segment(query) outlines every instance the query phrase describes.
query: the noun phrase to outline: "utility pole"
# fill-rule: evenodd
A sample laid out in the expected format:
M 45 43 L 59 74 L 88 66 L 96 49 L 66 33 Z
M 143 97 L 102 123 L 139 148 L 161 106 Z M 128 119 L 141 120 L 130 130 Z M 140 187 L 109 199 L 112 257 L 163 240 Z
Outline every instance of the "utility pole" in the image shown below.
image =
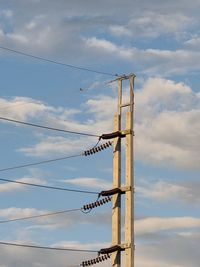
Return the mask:
M 134 168 L 133 160 L 134 162 L 133 153 L 133 130 L 134 108 L 134 81 L 135 75 L 130 73 L 130 75 L 117 78 L 118 84 L 118 109 L 116 113 L 114 119 L 114 132 L 120 132 L 120 135 L 114 139 L 113 173 L 113 188 L 117 188 L 121 190 L 113 196 L 112 219 L 112 246 L 114 247 L 118 246 L 118 249 L 112 253 L 112 267 L 121 267 L 121 251 L 124 250 L 125 252 L 125 267 L 134 267 L 134 199 L 134 173 L 133 166 Z M 126 138 L 125 180 L 125 184 L 123 187 L 121 184 L 121 140 L 122 136 Z M 121 244 L 121 195 L 125 193 L 125 244 Z M 130 85 L 129 92 L 129 99 L 127 103 L 123 103 L 123 97 L 124 95 L 122 85 L 123 80 L 129 80 Z M 128 108 L 128 111 L 126 111 L 126 129 L 124 130 L 121 129 L 123 124 L 122 111 L 123 108 Z

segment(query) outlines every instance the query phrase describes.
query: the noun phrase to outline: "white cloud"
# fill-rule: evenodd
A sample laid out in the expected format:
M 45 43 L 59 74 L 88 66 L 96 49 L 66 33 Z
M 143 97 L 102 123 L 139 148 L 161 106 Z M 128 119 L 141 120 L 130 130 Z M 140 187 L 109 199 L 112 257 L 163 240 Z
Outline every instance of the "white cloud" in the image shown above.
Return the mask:
M 187 266 L 195 267 L 199 267 L 199 255 L 198 248 L 199 238 L 194 239 L 187 237 L 182 237 L 178 235 L 175 234 L 167 236 L 167 235 L 158 238 L 154 235 L 152 239 L 146 243 L 141 243 L 136 246 L 136 264 L 143 267 L 154 267 L 154 266 L 158 267 L 162 266 L 167 267 L 189 267 Z
M 168 230 L 172 230 L 196 228 L 200 228 L 200 220 L 199 218 L 187 217 L 173 217 L 169 218 L 165 217 L 166 218 L 156 217 L 147 217 L 149 218 L 140 219 L 136 220 L 135 225 L 136 229 L 136 233 L 137 235 L 141 235 L 153 233 L 157 233 L 161 231 Z
M 136 159 L 153 163 L 166 164 L 173 166 L 184 168 L 199 168 L 199 164 L 200 160 L 198 155 L 199 148 L 198 144 L 200 128 L 199 119 L 199 110 L 200 104 L 198 95 L 194 94 L 189 87 L 182 84 L 162 79 L 154 78 L 156 79 L 150 79 L 144 84 L 142 90 L 136 92 L 136 122 L 135 126 L 136 130 L 136 135 L 135 139 L 136 147 Z
M 174 199 L 180 199 L 184 200 L 185 198 L 189 193 L 187 187 L 186 187 L 179 185 L 165 182 L 160 180 L 161 181 L 155 182 L 157 183 L 152 183 L 145 181 L 139 186 L 137 186 L 136 191 L 137 192 L 143 197 L 156 200 L 159 201 L 168 201 Z
M 27 190 L 27 186 L 25 185 L 9 182 L 5 182 L 0 184 L 0 193 L 9 192 L 13 192 L 17 190 L 22 191 Z M 42 184 L 46 184 L 46 182 L 42 179 L 30 177 L 25 177 L 15 180 L 16 182 L 31 183 L 38 183 L 44 185 Z
M 111 25 L 113 26 L 109 26 L 111 27 L 109 28 L 112 34 L 120 37 L 123 36 L 131 36 L 132 34 L 131 32 L 127 27 L 119 25 Z
M 43 136 L 39 136 L 39 142 L 32 146 L 18 149 L 18 151 L 25 153 L 26 155 L 35 156 L 45 156 L 50 154 L 50 153 L 54 155 L 55 157 L 55 154 L 64 154 L 64 155 L 72 153 L 80 153 L 80 154 L 84 152 L 84 149 L 88 148 L 91 144 L 91 139 L 87 138 L 83 138 L 73 139 L 61 137 L 49 136 L 41 135 Z
M 43 112 L 49 112 L 53 110 L 51 106 L 50 108 L 40 101 L 37 101 L 30 98 L 24 97 L 13 97 L 15 98 L 9 100 L 4 98 L 0 98 L 0 113 L 1 117 L 4 117 L 19 120 L 25 120 L 25 121 L 30 118 L 40 114 Z
M 150 78 L 143 84 L 141 89 L 136 90 L 135 96 L 136 100 L 135 125 L 135 138 L 136 160 L 157 164 L 174 166 L 180 168 L 199 168 L 199 135 L 200 131 L 199 116 L 200 99 L 198 94 L 194 93 L 189 86 L 182 83 L 177 83 L 171 80 L 156 78 Z M 3 108 L 6 105 L 11 108 L 7 110 L 0 110 L 3 116 L 7 111 L 10 117 L 24 119 L 33 118 L 37 115 L 42 124 L 63 129 L 94 134 L 100 134 L 112 131 L 113 127 L 113 115 L 116 109 L 116 98 L 108 96 L 98 95 L 96 97 L 87 101 L 82 109 L 77 110 L 72 109 L 56 108 L 40 103 L 31 103 L 27 105 L 28 100 L 21 99 L 12 101 L 1 99 Z M 37 135 L 39 141 L 35 144 L 28 147 L 18 149 L 28 155 L 40 156 L 44 156 L 50 153 L 57 154 L 61 153 L 65 154 L 77 152 L 91 147 L 95 142 L 94 138 L 77 138 L 75 139 L 58 136 Z M 83 111 L 91 118 L 87 119 L 84 124 L 75 117 Z
M 196 35 L 198 36 L 194 36 L 190 39 L 186 41 L 185 40 L 185 45 L 190 48 L 192 49 L 196 49 L 199 50 L 200 40 L 200 36 Z
M 132 46 L 119 45 L 111 41 L 104 39 L 99 39 L 96 37 L 89 37 L 88 39 L 84 38 L 86 49 L 88 49 L 93 53 L 97 54 L 97 55 L 102 57 L 106 60 L 109 55 L 112 60 L 121 60 L 125 62 L 135 68 L 135 62 L 137 62 L 137 69 L 141 72 L 150 76 L 155 75 L 160 75 L 161 77 L 165 77 L 174 75 L 179 74 L 184 74 L 187 72 L 191 72 L 196 71 L 200 69 L 199 59 L 200 55 L 199 51 L 195 51 L 188 49 L 178 49 L 174 50 L 160 49 L 151 48 L 143 49 Z
M 65 183 L 75 185 L 81 186 L 89 188 L 106 189 L 108 189 L 112 187 L 112 184 L 109 182 L 103 179 L 98 178 L 84 177 L 80 177 L 78 178 L 68 179 L 64 180 Z
M 6 218 L 8 219 L 12 219 L 16 218 L 25 217 L 33 216 L 42 214 L 47 212 L 48 211 L 40 210 L 40 211 L 36 209 L 32 208 L 23 208 L 9 207 L 11 208 L 4 209 L 0 209 L 0 217 Z
M 183 31 L 193 24 L 194 24 L 195 20 L 195 19 L 185 15 L 179 13 L 173 14 L 162 14 L 162 12 L 159 13 L 155 12 L 146 12 L 140 16 L 131 19 L 128 24 L 128 28 L 131 32 L 132 30 L 132 35 L 137 37 L 139 36 L 153 38 L 164 35 L 168 34 L 172 34 L 175 35 Z

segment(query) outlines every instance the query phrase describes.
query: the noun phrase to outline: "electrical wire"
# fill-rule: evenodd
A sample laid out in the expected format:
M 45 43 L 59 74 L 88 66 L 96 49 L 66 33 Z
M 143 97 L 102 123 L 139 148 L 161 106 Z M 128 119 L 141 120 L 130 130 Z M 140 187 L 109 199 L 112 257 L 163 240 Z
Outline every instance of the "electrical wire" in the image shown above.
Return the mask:
M 16 169 L 20 169 L 22 168 L 34 166 L 44 164 L 50 163 L 52 162 L 64 160 L 77 157 L 83 156 L 87 156 L 93 154 L 102 150 L 102 149 L 106 149 L 108 147 L 113 143 L 111 142 L 107 142 L 107 143 L 102 145 L 99 147 L 97 147 L 97 146 L 100 141 L 100 137 L 97 143 L 91 149 L 87 150 L 86 150 L 82 153 L 75 155 L 68 156 L 52 159 L 47 160 L 38 162 L 25 164 L 21 165 L 8 167 L 6 168 L 0 169 L 0 172 L 2 172 Z M 95 150 L 96 148 L 97 150 L 97 151 Z
M 110 197 L 104 198 L 100 200 L 97 200 L 100 198 L 98 197 L 96 201 L 90 204 L 83 205 L 81 208 L 71 209 L 65 210 L 61 210 L 45 213 L 37 215 L 28 216 L 15 218 L 4 220 L 0 220 L 0 224 L 9 223 L 11 222 L 20 221 L 32 219 L 44 217 L 53 216 L 57 215 L 71 212 L 80 211 L 83 213 L 87 213 L 91 212 L 92 209 L 97 208 L 97 207 L 107 203 L 107 202 L 111 201 L 111 199 Z
M 101 137 L 98 135 L 87 133 L 80 132 L 67 130 L 51 127 L 41 125 L 37 124 L 30 123 L 22 121 L 17 120 L 4 117 L 0 117 L 0 120 L 2 120 L 11 122 L 21 124 L 28 126 L 40 128 L 49 130 L 63 132 L 73 134 L 88 136 L 97 137 Z
M 4 50 L 21 55 L 32 58 L 43 61 L 50 63 L 51 63 L 63 66 L 70 68 L 76 69 L 78 70 L 91 72 L 104 75 L 118 77 L 118 74 L 116 74 L 100 71 L 94 69 L 82 67 L 65 63 L 49 59 L 38 56 L 37 56 L 27 53 L 17 50 L 16 50 L 9 48 L 1 46 L 0 45 L 0 49 Z
M 90 191 L 84 190 L 79 190 L 66 188 L 60 187 L 50 186 L 38 184 L 25 182 L 13 180 L 8 179 L 0 178 L 0 182 L 1 181 L 7 182 L 14 183 L 22 185 L 37 187 L 48 189 L 57 190 L 72 192 L 77 193 L 95 194 L 99 194 L 99 192 Z
M 64 160 L 77 157 L 83 156 L 83 154 L 78 154 L 76 155 L 75 155 L 63 157 L 47 160 L 33 163 L 30 163 L 22 165 L 14 166 L 6 168 L 0 169 L 0 172 L 8 171 L 11 170 L 24 168 L 28 167 L 35 166 L 43 164 L 45 164 L 58 161 Z
M 32 219 L 44 217 L 52 216 L 66 213 L 78 211 L 81 211 L 81 209 L 79 208 L 76 209 L 64 210 L 52 212 L 50 213 L 46 213 L 38 215 L 28 216 L 24 217 L 16 218 L 5 220 L 0 220 L 0 224 L 2 224 L 11 222 L 20 221 Z
M 10 246 L 23 247 L 27 248 L 42 249 L 47 250 L 64 251 L 80 252 L 97 253 L 99 252 L 96 250 L 77 249 L 70 248 L 58 247 L 54 247 L 40 246 L 24 244 L 20 244 L 8 242 L 4 242 L 0 241 L 0 245 Z

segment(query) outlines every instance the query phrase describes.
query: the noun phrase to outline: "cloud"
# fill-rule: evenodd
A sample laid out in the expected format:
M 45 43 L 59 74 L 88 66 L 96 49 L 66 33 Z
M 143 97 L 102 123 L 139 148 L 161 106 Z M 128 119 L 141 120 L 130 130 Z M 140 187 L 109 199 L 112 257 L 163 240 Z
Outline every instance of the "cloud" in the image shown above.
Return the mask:
M 32 208 L 23 208 L 9 207 L 11 208 L 4 209 L 0 209 L 0 217 L 8 219 L 12 219 L 16 218 L 25 217 L 33 216 L 42 214 L 47 212 L 48 211 L 40 210 L 40 211 L 36 209 Z
M 133 46 L 119 45 L 109 40 L 104 39 L 100 39 L 96 37 L 90 37 L 88 38 L 84 38 L 86 48 L 90 49 L 91 53 L 96 53 L 97 55 L 102 57 L 106 60 L 109 55 L 112 60 L 122 60 L 123 64 L 125 62 L 135 69 L 135 62 L 137 62 L 137 71 L 141 72 L 149 76 L 159 75 L 162 77 L 167 77 L 178 74 L 182 75 L 188 72 L 192 72 L 196 71 L 200 69 L 199 61 L 200 55 L 199 51 L 195 51 L 188 49 L 184 49 L 180 48 L 175 50 L 163 49 L 159 49 L 151 48 L 143 49 Z
M 96 257 L 96 254 L 94 253 L 68 252 L 66 251 L 63 252 L 53 251 L 52 250 L 50 254 L 48 251 L 35 249 L 29 249 L 13 247 L 2 246 L 0 253 L 2 265 L 3 263 L 7 267 L 15 266 L 18 267 L 24 267 L 28 266 L 35 267 L 44 267 L 48 266 L 52 267 L 56 265 L 63 267 L 67 265 L 68 266 L 80 265 L 83 260 L 92 259 Z M 74 248 L 77 247 L 85 249 L 89 248 L 91 249 L 95 248 L 99 248 L 102 244 L 103 247 L 106 243 L 85 243 L 83 244 L 79 242 L 75 241 L 66 241 L 66 244 L 63 240 L 63 242 L 57 243 L 57 245 L 62 246 Z M 110 262 L 111 261 L 106 261 L 105 264 L 100 264 L 104 267 L 108 267 Z M 50 245 L 55 247 L 55 243 Z M 28 243 L 22 241 L 19 243 Z M 38 245 L 35 242 L 34 245 Z
M 199 158 L 198 153 L 199 149 L 198 145 L 199 135 L 199 110 L 200 104 L 198 95 L 192 92 L 192 91 L 189 87 L 182 84 L 173 82 L 168 80 L 155 78 L 147 80 L 142 89 L 136 93 L 136 121 L 135 126 L 136 136 L 135 140 L 136 146 L 136 159 L 152 163 L 166 164 L 180 168 L 199 168 Z
M 199 169 L 199 140 L 200 126 L 199 121 L 200 109 L 200 99 L 198 93 L 193 92 L 191 88 L 183 83 L 177 83 L 169 79 L 153 78 L 149 78 L 142 84 L 142 88 L 136 90 L 135 95 L 136 102 L 135 119 L 135 138 L 136 160 L 153 164 L 167 165 L 173 167 L 195 169 Z M 113 115 L 116 109 L 117 101 L 114 93 L 114 97 L 108 96 L 98 95 L 86 101 L 82 108 L 78 109 L 65 109 L 60 107 L 56 108 L 39 103 L 27 105 L 28 100 L 24 102 L 2 100 L 10 107 L 9 111 L 12 116 L 32 120 L 37 114 L 40 124 L 46 125 L 62 129 L 95 134 L 100 134 L 112 131 L 113 127 Z M 94 143 L 94 138 L 86 137 L 76 137 L 50 136 L 41 134 L 36 136 L 38 140 L 35 144 L 17 150 L 27 155 L 36 156 L 45 156 L 51 154 L 67 154 L 81 152 L 85 149 L 92 147 Z M 83 112 L 89 117 L 83 124 L 77 114 Z
M 40 124 L 46 125 L 61 129 L 65 129 L 71 131 L 87 133 L 91 134 L 100 135 L 106 132 L 112 131 L 113 125 L 113 120 L 112 116 L 115 109 L 116 103 L 116 99 L 111 97 L 100 95 L 92 99 L 87 100 L 83 109 L 83 110 L 66 109 L 57 107 L 57 109 L 46 105 L 45 107 L 47 111 L 41 111 L 41 113 L 37 113 L 37 118 L 40 118 Z M 49 136 L 45 134 L 41 134 L 36 136 L 39 141 L 35 144 L 28 147 L 22 147 L 17 150 L 26 154 L 26 155 L 37 156 L 45 156 L 51 154 L 57 155 L 62 154 L 79 153 L 83 153 L 85 149 L 92 148 L 97 141 L 94 137 L 81 137 L 73 135 L 68 135 L 71 137 L 55 136 Z M 76 118 L 76 115 L 84 111 L 91 118 L 83 122 Z M 29 114 L 27 109 L 25 114 Z
M 126 36 L 130 36 L 132 35 L 131 30 L 130 31 L 127 27 L 120 25 L 111 25 L 109 29 L 112 34 L 117 36 L 119 37 Z
M 141 196 L 145 198 L 152 199 L 158 201 L 168 201 L 174 199 L 179 200 L 177 199 L 182 200 L 186 199 L 186 196 L 189 195 L 189 191 L 187 187 L 176 184 L 169 183 L 160 180 L 155 183 L 152 183 L 145 181 L 139 186 L 138 185 L 136 190 L 139 194 Z
M 136 247 L 136 264 L 143 267 L 157 267 L 161 266 L 168 267 L 187 267 L 189 266 L 194 267 L 198 267 L 199 263 L 198 244 L 200 238 L 194 239 L 190 238 L 189 236 L 185 237 L 174 234 L 167 236 L 163 236 L 157 240 L 155 236 L 146 244 L 144 243 L 139 243 Z
M 21 191 L 27 190 L 27 186 L 25 185 L 9 182 L 5 182 L 0 184 L 0 193 L 8 192 L 12 191 L 10 192 L 15 192 L 16 190 Z M 46 184 L 45 180 L 37 178 L 29 177 L 25 177 L 15 180 L 19 182 L 30 183 L 36 183 L 44 185 Z
M 179 13 L 175 14 L 165 14 L 161 12 L 160 13 L 154 12 L 145 12 L 141 17 L 141 15 L 135 18 L 133 18 L 129 21 L 127 26 L 128 30 L 132 32 L 132 37 L 136 36 L 137 37 L 155 38 L 159 36 L 168 35 L 166 34 L 171 34 L 175 36 L 190 27 L 192 26 L 190 25 L 195 23 L 195 19 L 185 15 Z
M 194 30 L 199 27 L 198 16 L 194 12 L 198 9 L 193 8 L 198 4 L 194 2 L 192 7 L 185 2 L 185 7 L 179 2 L 175 4 L 171 2 L 164 5 L 152 0 L 145 4 L 141 1 L 137 3 L 137 7 L 131 8 L 134 4 L 129 0 L 123 6 L 120 1 L 115 1 L 115 10 L 113 10 L 111 2 L 103 1 L 102 6 L 96 3 L 90 2 L 84 4 L 78 1 L 68 4 L 63 1 L 58 3 L 53 3 L 53 1 L 32 1 L 28 4 L 24 1 L 20 1 L 19 5 L 13 4 L 11 9 L 4 9 L 4 21 L 0 28 L 0 39 L 2 45 L 40 56 L 48 57 L 66 62 L 77 64 L 86 65 L 90 62 L 104 63 L 108 61 L 120 65 L 125 64 L 134 69 L 148 75 L 152 75 L 158 74 L 162 76 L 166 76 L 199 70 L 199 54 L 197 50 L 186 49 L 187 45 L 182 49 L 183 43 L 190 39 Z M 159 47 L 157 43 L 152 45 L 151 40 L 160 37 L 168 39 L 169 35 L 175 37 L 177 45 L 171 49 Z M 143 49 L 133 45 L 140 39 Z M 21 10 L 25 10 L 23 16 L 19 16 Z M 106 34 L 107 39 L 98 37 Z M 129 39 L 121 41 L 122 36 Z M 113 35 L 119 37 L 116 42 Z M 74 53 L 78 56 L 73 57 Z
M 185 45 L 191 49 L 199 50 L 200 40 L 200 36 L 196 35 L 198 36 L 194 36 L 186 41 L 185 40 Z
M 139 197 L 155 201 L 160 203 L 161 202 L 167 202 L 176 201 L 176 203 L 180 204 L 180 203 L 189 205 L 194 207 L 199 205 L 200 199 L 199 193 L 200 187 L 200 182 L 196 179 L 189 178 L 187 179 L 182 179 L 181 181 L 177 181 L 169 182 L 165 179 L 160 179 L 154 182 L 150 182 L 146 179 L 140 179 L 140 182 L 136 188 L 136 191 Z
M 61 154 L 66 155 L 72 153 L 83 153 L 84 149 L 85 149 L 91 145 L 91 139 L 87 138 L 79 138 L 77 139 L 60 137 L 41 135 L 43 136 L 39 136 L 39 142 L 32 146 L 18 149 L 18 151 L 25 153 L 26 155 L 33 156 L 45 156 L 51 154 L 55 156 L 57 153 L 57 155 Z
M 154 233 L 157 233 L 161 231 L 171 230 L 188 229 L 195 228 L 200 228 L 200 220 L 199 218 L 187 217 L 173 217 L 169 218 L 165 217 L 166 218 L 156 217 L 147 217 L 149 218 L 140 219 L 136 220 L 135 226 L 136 228 L 136 234 L 138 235 L 142 235 Z
M 112 187 L 112 184 L 109 182 L 103 179 L 98 178 L 84 177 L 80 177 L 78 178 L 68 179 L 64 180 L 65 183 L 83 187 L 91 188 L 104 189 L 108 189 Z
M 48 112 L 53 111 L 51 107 L 44 106 L 46 105 L 40 101 L 37 101 L 27 97 L 15 97 L 12 99 L 0 98 L 0 113 L 1 117 L 4 117 L 19 120 L 25 120 L 25 121 L 30 118 L 42 113 L 43 112 Z

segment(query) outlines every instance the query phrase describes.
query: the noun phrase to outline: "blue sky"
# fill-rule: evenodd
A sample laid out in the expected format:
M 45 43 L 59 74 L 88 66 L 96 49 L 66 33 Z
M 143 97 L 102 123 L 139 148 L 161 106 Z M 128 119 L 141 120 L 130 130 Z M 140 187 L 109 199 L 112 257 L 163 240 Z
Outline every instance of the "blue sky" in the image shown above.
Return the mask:
M 156 0 L 124 1 L 82 1 L 22 0 L 16 1 L 0 0 L 0 46 L 6 47 L 53 60 L 115 74 L 136 73 L 135 94 L 135 140 L 136 218 L 136 267 L 198 267 L 200 259 L 199 253 L 200 227 L 199 197 L 200 183 L 199 177 L 200 159 L 199 153 L 200 127 L 200 102 L 199 79 L 200 64 L 199 1 L 171 0 L 165 2 Z M 0 116 L 70 130 L 100 134 L 113 130 L 113 115 L 116 109 L 117 84 L 106 84 L 114 77 L 106 75 L 72 69 L 0 50 L 0 66 L 1 72 L 0 93 Z M 89 249 L 98 249 L 111 245 L 111 203 L 86 214 L 78 212 L 21 222 L 0 225 L 0 241 L 50 246 L 62 246 Z M 1 121 L 0 126 L 1 161 L 0 169 L 12 166 L 80 153 L 93 146 L 97 142 L 96 138 L 79 136 L 33 128 Z M 85 190 L 99 191 L 110 188 L 112 183 L 112 148 L 93 156 L 76 158 L 50 164 L 4 172 L 0 172 L 0 178 Z M 78 194 L 23 186 L 2 182 L 0 186 L 0 220 L 29 216 L 56 210 L 76 208 L 96 200 L 96 195 Z M 92 254 L 45 251 L 17 248 L 2 246 L 0 250 L 0 267 L 32 267 L 75 266 L 85 259 L 89 259 Z M 108 261 L 102 267 L 111 266 Z M 126 95 L 127 83 L 124 87 Z

